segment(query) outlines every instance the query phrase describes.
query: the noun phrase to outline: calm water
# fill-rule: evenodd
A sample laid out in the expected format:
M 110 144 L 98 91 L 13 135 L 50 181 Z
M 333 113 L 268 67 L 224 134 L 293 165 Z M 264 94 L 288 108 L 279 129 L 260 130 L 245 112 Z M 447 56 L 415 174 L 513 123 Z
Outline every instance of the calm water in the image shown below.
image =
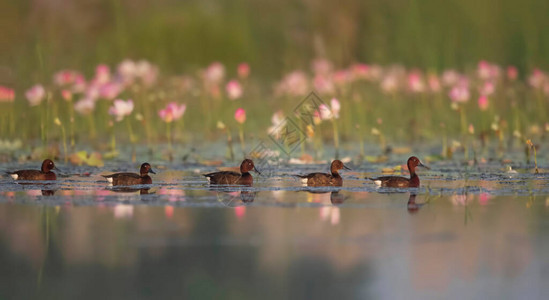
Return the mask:
M 371 298 L 460 299 L 548 299 L 549 288 L 549 174 L 534 175 L 517 165 L 518 174 L 507 173 L 501 164 L 493 162 L 472 168 L 452 162 L 431 163 L 432 171 L 420 170 L 423 188 L 397 191 L 379 189 L 361 177 L 378 175 L 382 165 L 352 165 L 353 171 L 344 172 L 345 186 L 339 190 L 303 188 L 290 174 L 326 169 L 326 165 L 308 166 L 281 166 L 268 177 L 258 177 L 254 188 L 235 187 L 211 190 L 200 173 L 215 169 L 199 165 L 163 165 L 152 163 L 159 174 L 153 177 L 155 184 L 136 191 L 112 191 L 98 174 L 111 170 L 135 170 L 136 165 L 116 164 L 101 168 L 59 168 L 74 174 L 43 186 L 16 184 L 5 177 L 0 182 L 0 299 L 51 299 L 142 298 L 279 299 Z M 13 169 L 17 164 L 3 164 L 2 169 Z

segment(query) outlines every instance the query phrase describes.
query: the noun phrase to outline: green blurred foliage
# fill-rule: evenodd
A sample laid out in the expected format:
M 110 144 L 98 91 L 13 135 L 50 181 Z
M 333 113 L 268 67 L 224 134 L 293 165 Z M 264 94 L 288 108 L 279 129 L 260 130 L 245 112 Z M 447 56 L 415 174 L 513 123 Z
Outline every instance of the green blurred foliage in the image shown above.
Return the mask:
M 0 33 L 2 81 L 24 82 L 49 80 L 49 74 L 61 68 L 75 68 L 90 74 L 97 63 L 115 64 L 125 58 L 145 58 L 158 64 L 164 72 L 192 71 L 215 60 L 223 61 L 230 68 L 242 61 L 250 62 L 255 74 L 267 78 L 278 78 L 282 72 L 298 67 L 307 68 L 312 57 L 324 56 L 343 66 L 356 61 L 385 64 L 394 63 L 437 70 L 452 67 L 466 67 L 484 59 L 504 65 L 515 64 L 523 71 L 534 66 L 547 67 L 547 55 L 549 51 L 549 29 L 549 2 L 536 0 L 515 1 L 511 0 L 374 0 L 310 1 L 225 0 L 221 1 L 201 0 L 178 1 L 174 0 L 93 0 L 71 1 L 48 0 L 16 1 L 4 0 L 0 2 Z

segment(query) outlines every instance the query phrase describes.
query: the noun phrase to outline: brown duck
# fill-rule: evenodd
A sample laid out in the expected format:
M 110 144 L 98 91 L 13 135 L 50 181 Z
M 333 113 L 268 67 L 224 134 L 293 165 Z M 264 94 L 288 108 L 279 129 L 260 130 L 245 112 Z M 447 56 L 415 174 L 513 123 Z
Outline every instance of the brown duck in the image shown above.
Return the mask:
M 108 182 L 115 186 L 128 186 L 133 185 L 152 184 L 152 180 L 148 173 L 156 174 L 152 169 L 150 163 L 143 163 L 140 168 L 140 174 L 132 173 L 117 173 L 109 175 L 101 175 L 106 178 Z
M 331 174 L 325 173 L 312 173 L 304 175 L 295 175 L 298 177 L 302 178 L 303 182 L 307 184 L 307 186 L 342 186 L 343 180 L 338 171 L 342 169 L 350 170 L 351 169 L 344 165 L 342 161 L 338 160 L 334 160 L 331 164 L 330 171 L 331 169 Z
M 253 177 L 249 172 L 253 170 L 259 174 L 261 174 L 255 167 L 253 161 L 250 159 L 245 159 L 240 166 L 240 173 L 231 171 L 222 171 L 205 174 L 202 174 L 209 179 L 210 184 L 226 184 L 249 185 L 253 185 Z
M 55 166 L 54 161 L 47 159 L 42 162 L 41 170 L 21 170 L 13 172 L 7 173 L 15 180 L 56 180 L 56 174 L 50 170 L 59 170 Z
M 407 164 L 408 169 L 410 173 L 410 178 L 401 177 L 397 176 L 385 176 L 374 178 L 366 178 L 373 181 L 377 185 L 383 187 L 394 187 L 398 188 L 415 187 L 420 187 L 420 180 L 418 176 L 415 171 L 417 166 L 429 169 L 429 167 L 425 166 L 417 157 L 413 156 L 408 159 Z

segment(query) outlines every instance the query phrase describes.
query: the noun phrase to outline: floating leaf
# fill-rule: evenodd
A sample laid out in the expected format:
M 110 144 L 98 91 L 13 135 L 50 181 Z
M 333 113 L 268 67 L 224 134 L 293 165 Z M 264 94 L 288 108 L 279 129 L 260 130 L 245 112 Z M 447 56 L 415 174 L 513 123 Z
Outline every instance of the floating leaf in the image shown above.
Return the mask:
M 74 153 L 69 156 L 69 160 L 72 164 L 79 165 L 79 166 L 85 164 L 91 166 L 100 167 L 104 166 L 104 163 L 101 154 L 97 152 L 94 152 L 88 155 L 87 151 L 80 151 L 75 153 Z

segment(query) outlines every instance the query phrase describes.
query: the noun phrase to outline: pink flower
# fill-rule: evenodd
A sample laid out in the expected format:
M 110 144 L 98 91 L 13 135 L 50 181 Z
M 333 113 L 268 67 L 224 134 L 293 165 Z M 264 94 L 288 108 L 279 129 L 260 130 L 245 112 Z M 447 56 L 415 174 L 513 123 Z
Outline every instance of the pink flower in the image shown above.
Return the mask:
M 272 124 L 273 125 L 268 128 L 267 132 L 270 134 L 274 135 L 277 137 L 279 137 L 281 131 L 285 128 L 286 120 L 284 116 L 284 114 L 282 110 L 277 110 L 273 115 L 271 119 Z
M 485 80 L 493 80 L 497 79 L 500 75 L 501 71 L 499 66 L 495 64 L 492 64 L 486 61 L 479 61 L 478 66 L 477 73 L 480 79 Z
M 489 96 L 493 94 L 495 91 L 495 86 L 493 82 L 491 81 L 486 81 L 479 90 L 480 94 L 485 96 Z
M 468 88 L 464 86 L 457 85 L 449 91 L 449 96 L 453 102 L 459 103 L 463 103 L 468 101 L 470 97 L 470 93 Z
M 338 119 L 339 117 L 339 113 L 341 108 L 339 100 L 335 98 L 332 98 L 330 102 L 330 106 L 329 106 L 325 104 L 321 104 L 319 107 L 319 113 L 320 119 L 325 120 Z
M 246 113 L 244 109 L 240 108 L 238 108 L 235 112 L 234 118 L 238 123 L 243 124 L 246 120 Z
M 478 102 L 479 109 L 482 111 L 486 111 L 488 109 L 489 105 L 488 99 L 486 95 L 485 97 L 484 95 L 479 97 Z
M 547 78 L 545 74 L 545 73 L 538 69 L 534 69 L 534 70 L 528 79 L 529 84 L 534 88 L 539 89 L 543 86 L 543 84 Z
M 75 103 L 74 107 L 75 111 L 82 115 L 87 115 L 93 112 L 95 108 L 95 102 L 93 99 L 89 98 L 84 98 Z
M 135 75 L 140 78 L 144 85 L 146 86 L 150 86 L 156 82 L 158 76 L 159 70 L 158 72 L 158 67 L 145 60 L 140 60 L 142 61 L 137 62 L 135 66 Z
M 135 62 L 129 59 L 125 59 L 119 64 L 117 68 L 117 72 L 125 83 L 132 83 L 137 74 L 137 67 Z
M 4 86 L 0 86 L 0 102 L 13 102 L 13 101 L 15 97 L 15 93 L 13 89 Z
M 442 81 L 445 86 L 452 86 L 456 84 L 460 78 L 461 75 L 456 71 L 454 70 L 447 70 L 443 72 L 442 77 Z
M 335 91 L 335 87 L 332 80 L 331 81 L 331 77 L 318 74 L 314 77 L 313 82 L 315 90 L 322 94 L 333 94 Z
M 460 78 L 458 83 L 450 90 L 449 95 L 449 96 L 453 102 L 459 103 L 463 103 L 469 101 L 470 95 L 468 78 L 463 77 L 461 78 Z
M 77 93 L 81 93 L 85 91 L 87 86 L 86 80 L 85 79 L 83 75 L 79 74 L 75 77 L 74 82 L 74 83 L 72 87 L 72 91 Z
M 111 100 L 115 98 L 121 93 L 123 88 L 122 87 L 119 83 L 115 82 L 107 82 L 99 88 L 99 93 L 102 98 L 106 99 Z
M 183 104 L 179 105 L 175 102 L 170 102 L 166 107 L 165 109 L 159 111 L 159 115 L 162 120 L 167 123 L 178 120 L 179 119 L 183 116 L 186 110 L 186 104 Z
M 237 80 L 231 80 L 227 83 L 226 87 L 226 91 L 229 98 L 229 99 L 233 100 L 237 99 L 241 97 L 243 93 L 242 88 L 240 84 Z
M 69 90 L 63 89 L 62 91 L 61 89 L 61 94 L 62 98 L 66 101 L 71 101 L 72 99 L 72 92 Z
M 335 98 L 332 98 L 330 103 L 331 107 L 332 115 L 333 113 L 334 118 L 338 119 L 339 118 L 339 114 L 341 107 L 339 100 Z
M 422 75 L 420 71 L 416 70 L 412 71 L 408 74 L 408 86 L 409 90 L 415 93 L 420 93 L 424 91 L 425 89 L 425 84 L 422 78 Z
M 54 74 L 54 83 L 59 86 L 64 86 L 69 85 L 75 83 L 76 79 L 83 76 L 79 73 L 79 72 L 71 70 L 62 70 Z
M 214 62 L 205 70 L 204 74 L 204 78 L 207 84 L 217 84 L 221 82 L 224 78 L 225 74 L 225 69 L 224 65 L 219 62 Z
M 110 70 L 109 66 L 108 66 L 104 64 L 101 64 L 96 67 L 96 72 L 94 80 L 96 83 L 101 84 L 107 83 L 110 79 L 111 77 Z
M 132 100 L 122 101 L 124 100 L 118 99 L 117 99 L 109 109 L 109 114 L 115 116 L 115 120 L 118 122 L 122 121 L 125 116 L 129 116 L 133 110 L 134 108 L 134 104 Z
M 351 66 L 351 73 L 353 77 L 354 80 L 363 79 L 368 79 L 369 76 L 370 66 L 366 64 L 358 63 Z
M 507 78 L 512 81 L 516 80 L 518 76 L 518 71 L 516 67 L 514 66 L 508 66 L 507 71 Z
M 397 77 L 393 74 L 388 74 L 386 75 L 385 75 L 381 82 L 381 88 L 383 92 L 390 94 L 395 92 L 398 88 L 398 81 Z
M 305 73 L 301 71 L 293 71 L 285 76 L 278 84 L 276 88 L 276 94 L 278 95 L 299 96 L 303 96 L 309 92 L 309 84 L 308 79 Z
M 486 61 L 482 60 L 478 63 L 478 67 L 477 71 L 479 78 L 483 79 L 484 80 L 488 79 L 490 76 L 490 64 Z
M 319 111 L 321 120 L 331 120 L 333 117 L 333 115 L 330 109 L 327 105 L 323 104 L 322 103 L 319 107 Z
M 37 84 L 26 91 L 25 95 L 27 99 L 29 102 L 30 106 L 36 106 L 40 104 L 44 98 L 46 94 L 46 92 L 43 86 L 39 84 Z
M 249 63 L 240 63 L 237 68 L 237 71 L 238 75 L 241 79 L 245 79 L 249 76 L 250 72 L 250 68 L 248 64 Z

